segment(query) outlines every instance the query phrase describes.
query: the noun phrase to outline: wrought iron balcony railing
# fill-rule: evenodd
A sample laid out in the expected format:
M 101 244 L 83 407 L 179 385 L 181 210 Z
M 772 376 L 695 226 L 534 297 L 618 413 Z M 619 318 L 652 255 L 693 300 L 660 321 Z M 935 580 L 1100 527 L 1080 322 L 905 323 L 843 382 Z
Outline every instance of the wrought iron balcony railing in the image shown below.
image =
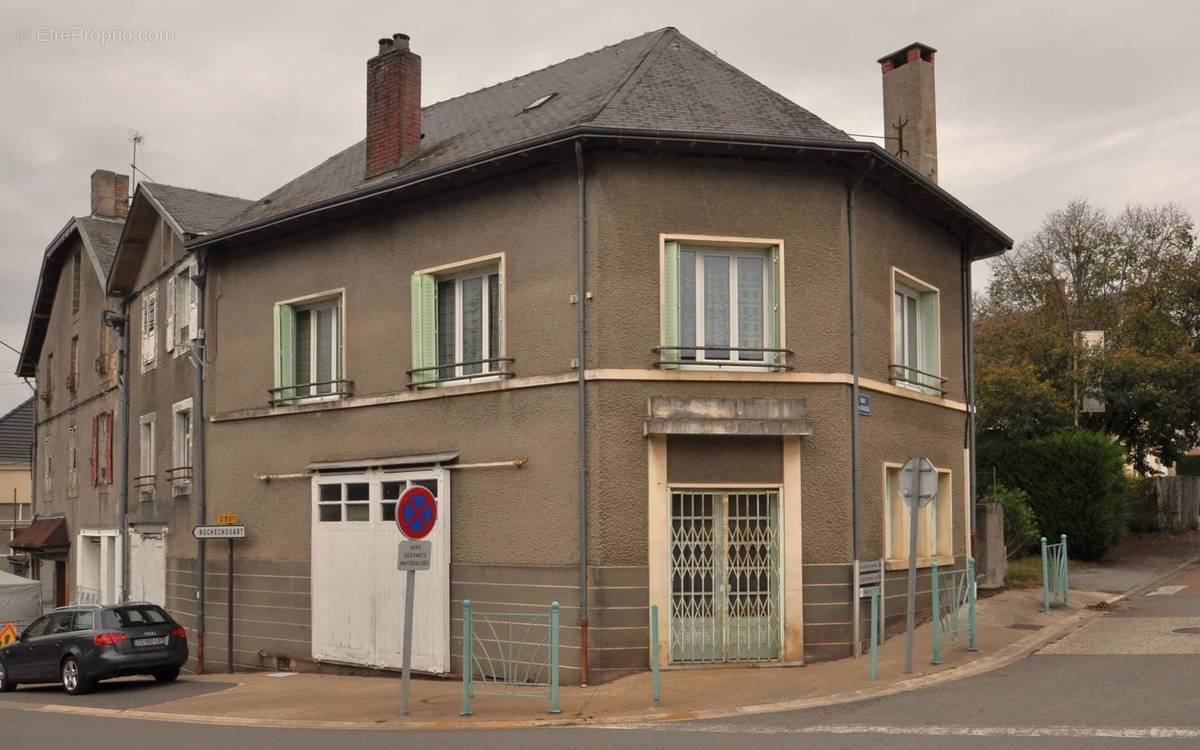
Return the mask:
M 774 372 L 792 371 L 794 367 L 785 361 L 794 354 L 793 350 L 784 348 L 737 347 L 705 345 L 706 346 L 656 346 L 652 350 L 658 357 L 651 365 L 656 368 L 676 368 L 681 366 L 730 367 L 764 369 Z M 760 355 L 760 359 L 753 359 L 743 355 Z
M 353 395 L 354 382 L 344 379 L 306 383 L 301 383 L 269 389 L 269 406 L 275 406 L 289 404 L 310 400 L 347 397 Z
M 468 382 L 472 380 L 516 377 L 511 365 L 516 361 L 512 358 L 506 357 L 441 364 L 435 366 L 411 369 L 406 371 L 408 378 L 408 388 L 413 389 L 462 382 Z
M 916 389 L 931 395 L 935 394 L 944 398 L 946 394 L 945 385 L 948 382 L 946 378 L 914 368 L 898 364 L 890 364 L 889 369 L 889 382 L 893 384 Z

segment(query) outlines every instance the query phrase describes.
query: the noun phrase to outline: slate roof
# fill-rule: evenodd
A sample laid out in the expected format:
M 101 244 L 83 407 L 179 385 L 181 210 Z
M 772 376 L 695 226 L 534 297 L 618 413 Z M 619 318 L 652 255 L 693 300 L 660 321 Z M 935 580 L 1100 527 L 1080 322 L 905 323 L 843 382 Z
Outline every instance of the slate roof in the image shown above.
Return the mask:
M 419 173 L 583 125 L 612 128 L 660 130 L 853 141 L 847 134 L 733 67 L 669 26 L 519 77 L 421 109 L 423 136 L 419 157 L 393 172 L 365 180 L 365 142 L 360 141 L 267 195 L 229 222 L 223 229 L 244 225 L 410 174 Z M 525 108 L 539 97 L 554 94 L 545 104 L 526 112 Z
M 229 222 L 229 220 L 255 203 L 251 200 L 158 183 L 142 182 L 141 186 L 174 220 L 185 234 L 200 235 L 212 232 Z
M 34 425 L 35 421 L 34 398 L 31 397 L 0 418 L 0 465 L 25 464 L 29 463 L 31 458 L 31 447 L 35 439 Z
M 123 221 L 90 216 L 75 218 L 76 225 L 86 237 L 100 267 L 101 279 L 106 276 L 113 262 L 123 226 Z

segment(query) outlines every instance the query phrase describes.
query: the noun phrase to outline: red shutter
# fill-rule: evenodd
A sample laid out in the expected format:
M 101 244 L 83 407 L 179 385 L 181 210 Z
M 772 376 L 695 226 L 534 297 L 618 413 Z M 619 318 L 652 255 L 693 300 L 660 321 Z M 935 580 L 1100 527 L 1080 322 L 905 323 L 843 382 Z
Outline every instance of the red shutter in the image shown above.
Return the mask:
M 106 444 L 105 448 L 106 452 L 106 478 L 108 484 L 113 484 L 113 413 L 110 409 L 105 415 L 107 425 L 105 433 L 106 439 Z
M 91 423 L 91 443 L 90 458 L 91 486 L 97 486 L 98 482 L 98 416 L 93 416 Z

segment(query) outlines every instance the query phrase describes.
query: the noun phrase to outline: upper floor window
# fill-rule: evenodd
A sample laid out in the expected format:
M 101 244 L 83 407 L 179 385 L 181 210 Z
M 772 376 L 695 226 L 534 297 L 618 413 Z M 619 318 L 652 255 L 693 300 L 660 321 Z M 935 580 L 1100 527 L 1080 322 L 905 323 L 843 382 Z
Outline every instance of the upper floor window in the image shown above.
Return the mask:
M 659 364 L 784 369 L 787 352 L 782 349 L 782 338 L 779 245 L 753 242 L 706 240 L 688 241 L 666 240 L 663 251 L 663 343 L 659 350 Z
M 81 294 L 81 251 L 76 251 L 72 257 L 71 280 L 71 311 L 73 315 L 80 311 Z
M 94 416 L 92 420 L 91 463 L 91 482 L 93 486 L 101 486 L 113 483 L 113 411 L 107 411 Z
M 196 270 L 194 262 L 185 264 L 168 277 L 167 286 L 166 332 L 165 347 L 168 352 L 175 351 L 176 357 L 185 352 L 198 328 L 198 288 L 192 278 Z
M 52 444 L 49 436 L 45 436 L 43 443 L 44 487 L 48 493 L 52 489 L 53 467 Z M 48 494 L 47 499 L 51 498 Z
M 167 473 L 172 482 L 174 495 L 189 494 L 192 475 L 193 415 L 193 400 L 189 398 L 172 405 L 172 460 L 173 466 Z
M 343 335 L 344 331 L 342 292 L 331 292 L 304 299 L 275 304 L 275 386 L 272 390 L 272 403 L 287 403 L 302 399 L 323 399 L 349 395 L 351 385 L 344 377 Z
M 895 384 L 933 395 L 944 395 L 943 380 L 940 376 L 940 349 L 939 294 L 935 288 L 898 271 L 893 272 L 893 359 L 890 369 L 890 380 Z
M 156 414 L 152 413 L 139 417 L 139 469 L 138 476 L 134 477 L 133 484 L 140 489 L 141 499 L 152 499 L 156 472 L 156 442 L 155 438 Z
M 141 339 L 143 372 L 154 367 L 157 355 L 157 290 L 152 288 L 142 292 Z
M 73 336 L 70 342 L 69 355 L 69 370 L 67 378 L 67 387 L 73 397 L 76 393 L 79 386 L 79 336 Z
M 466 382 L 512 374 L 506 366 L 511 361 L 504 357 L 503 334 L 503 281 L 502 260 L 490 259 L 414 274 L 411 285 L 412 299 L 412 330 L 413 368 L 410 374 L 413 385 Z

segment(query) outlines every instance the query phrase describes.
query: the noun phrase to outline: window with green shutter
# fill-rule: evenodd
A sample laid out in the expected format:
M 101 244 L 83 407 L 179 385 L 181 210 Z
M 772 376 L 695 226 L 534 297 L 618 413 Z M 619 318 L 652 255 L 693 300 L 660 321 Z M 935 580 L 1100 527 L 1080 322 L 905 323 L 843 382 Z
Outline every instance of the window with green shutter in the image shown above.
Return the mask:
M 690 244 L 668 240 L 664 243 L 663 272 L 663 342 L 660 348 L 660 363 L 667 366 L 744 367 L 782 368 L 786 365 L 782 346 L 780 261 L 778 246 L 758 248 L 752 247 Z
M 930 395 L 943 394 L 940 359 L 939 299 L 937 290 L 920 288 L 908 278 L 897 274 L 894 285 L 893 304 L 893 357 L 890 378 L 896 384 L 914 389 Z
M 343 307 L 342 294 L 275 304 L 274 336 L 275 340 L 273 403 L 288 403 L 308 399 L 323 399 L 349 395 L 349 382 L 344 378 Z
M 511 360 L 504 356 L 502 314 L 503 277 L 501 263 L 470 263 L 458 270 L 452 269 L 438 273 L 415 273 L 411 279 L 412 363 L 410 385 L 417 387 L 475 382 L 513 374 L 506 366 Z

